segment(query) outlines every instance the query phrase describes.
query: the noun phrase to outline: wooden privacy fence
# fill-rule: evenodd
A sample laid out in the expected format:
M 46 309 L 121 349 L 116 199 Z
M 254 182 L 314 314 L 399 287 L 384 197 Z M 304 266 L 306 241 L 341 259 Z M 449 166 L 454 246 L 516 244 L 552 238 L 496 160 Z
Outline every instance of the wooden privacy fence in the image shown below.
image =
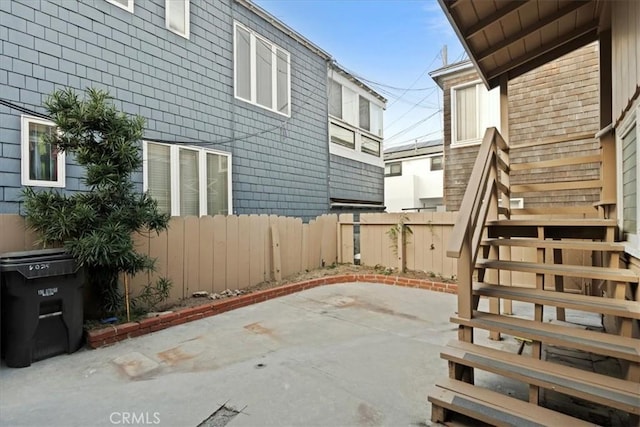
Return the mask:
M 135 293 L 145 284 L 163 276 L 173 281 L 170 299 L 174 300 L 188 296 L 197 291 L 220 292 L 226 289 L 244 289 L 269 280 L 278 280 L 311 269 L 319 268 L 324 264 L 328 265 L 336 261 L 336 237 L 337 215 L 323 215 L 305 225 L 300 218 L 259 215 L 219 216 L 208 217 L 175 217 L 171 219 L 168 230 L 159 234 L 135 236 L 137 250 L 156 259 L 156 271 L 148 274 L 139 274 L 132 279 L 132 289 Z
M 156 271 L 152 273 L 141 273 L 131 279 L 131 293 L 137 295 L 144 285 L 161 277 L 170 278 L 173 284 L 170 297 L 172 301 L 191 295 L 195 291 L 220 292 L 226 289 L 243 289 L 268 280 L 278 279 L 337 262 L 337 215 L 323 215 L 305 224 L 298 218 L 261 215 L 242 215 L 238 216 L 192 217 L 173 217 L 166 231 L 159 234 L 135 234 L 134 239 L 137 250 L 156 259 Z M 25 228 L 24 218 L 18 215 L 0 215 L 0 253 L 36 249 L 36 235 Z
M 305 224 L 298 218 L 258 215 L 199 217 L 173 217 L 168 230 L 158 235 L 136 235 L 135 240 L 137 249 L 157 259 L 155 273 L 139 274 L 131 280 L 132 294 L 137 295 L 145 284 L 164 276 L 173 281 L 170 297 L 172 301 L 191 295 L 194 291 L 220 292 L 226 289 L 244 289 L 268 280 L 280 279 L 336 262 L 350 264 L 354 262 L 354 253 L 359 253 L 361 265 L 400 269 L 429 272 L 446 279 L 456 277 L 457 260 L 446 256 L 445 247 L 450 237 L 457 214 L 453 212 L 436 213 L 388 213 L 360 214 L 360 222 L 355 222 L 352 214 L 323 215 Z M 36 249 L 36 235 L 25 229 L 24 218 L 18 215 L 0 215 L 0 253 Z M 511 260 L 536 262 L 536 251 L 529 248 L 511 248 Z M 591 254 L 563 250 L 563 257 L 577 265 L 591 265 Z M 512 283 L 535 287 L 535 274 L 512 272 Z M 403 241 L 401 236 L 394 239 L 390 230 L 401 223 L 412 230 Z M 579 279 L 565 283 L 566 288 L 580 290 L 583 285 Z
M 360 244 L 361 264 L 369 266 L 381 265 L 385 267 L 402 269 L 403 265 L 409 270 L 430 272 L 444 278 L 452 278 L 456 273 L 456 260 L 447 257 L 444 249 L 454 225 L 457 214 L 452 212 L 425 212 L 423 213 L 373 213 L 360 215 Z M 400 224 L 404 224 L 405 232 L 404 241 L 397 233 L 389 232 Z M 343 219 L 341 215 L 339 224 L 343 226 Z

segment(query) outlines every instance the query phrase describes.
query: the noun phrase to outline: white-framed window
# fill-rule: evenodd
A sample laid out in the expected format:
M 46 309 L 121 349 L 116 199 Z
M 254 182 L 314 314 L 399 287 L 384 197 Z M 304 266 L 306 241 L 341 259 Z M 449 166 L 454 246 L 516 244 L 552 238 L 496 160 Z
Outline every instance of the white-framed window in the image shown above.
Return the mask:
M 291 87 L 290 54 L 286 51 L 258 34 L 237 22 L 234 22 L 234 94 L 236 98 L 262 107 L 286 116 L 291 116 Z
M 355 148 L 355 132 L 345 127 L 332 122 L 330 125 L 330 138 L 331 142 L 337 144 L 350 148 Z
M 359 95 L 352 89 L 332 78 L 329 78 L 329 115 L 340 120 L 345 123 L 357 128 L 367 131 L 375 136 L 383 137 L 383 107 L 379 105 L 362 95 Z
M 106 0 L 106 1 L 132 13 L 134 12 L 134 0 Z
M 499 89 L 494 89 L 489 92 L 481 82 L 474 82 L 456 86 L 451 88 L 451 128 L 452 145 L 457 146 L 462 146 L 476 144 L 481 142 L 485 132 L 486 128 L 494 126 L 499 129 L 500 127 L 500 106 Z
M 630 109 L 625 118 L 616 129 L 617 156 L 617 182 L 618 220 L 623 240 L 629 243 L 627 250 L 635 256 L 640 256 L 640 213 L 638 209 L 640 205 L 640 193 L 637 188 L 640 180 L 640 152 L 637 148 L 640 137 L 640 127 L 638 121 L 640 114 L 640 101 L 636 100 L 634 106 Z
M 145 141 L 143 145 L 144 175 L 144 188 L 157 202 L 160 210 L 173 216 L 182 216 L 193 215 L 198 216 L 222 214 L 226 215 L 232 213 L 231 162 L 231 154 L 206 148 L 172 145 Z
M 165 0 L 166 27 L 171 31 L 179 35 L 188 39 L 190 30 L 190 0 Z
M 329 79 L 329 114 L 340 119 L 344 118 L 343 117 L 343 105 L 342 86 L 333 79 Z
M 361 152 L 369 154 L 379 157 L 380 155 L 380 149 L 381 141 L 367 136 L 363 134 L 361 137 Z
M 56 128 L 53 122 L 29 116 L 23 115 L 21 118 L 21 183 L 25 186 L 32 186 L 55 187 L 60 188 L 65 187 L 65 156 L 64 152 L 60 152 L 57 147 L 49 143 L 45 140 L 45 136 L 55 132 Z
M 362 96 L 359 96 L 359 128 L 369 131 L 371 130 L 371 124 L 370 126 L 371 120 L 370 121 L 371 114 L 370 107 L 370 103 L 367 99 Z

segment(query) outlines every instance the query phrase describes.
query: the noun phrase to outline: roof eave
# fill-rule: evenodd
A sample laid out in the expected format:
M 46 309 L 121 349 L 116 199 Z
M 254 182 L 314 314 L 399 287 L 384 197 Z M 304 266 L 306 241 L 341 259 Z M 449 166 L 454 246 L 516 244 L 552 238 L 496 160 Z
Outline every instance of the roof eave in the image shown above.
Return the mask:
M 490 89 L 489 82 L 485 73 L 479 66 L 479 65 L 474 57 L 473 52 L 470 48 L 466 40 L 460 31 L 459 27 L 449 12 L 444 0 L 437 0 L 440 6 L 448 20 L 451 26 L 454 30 L 459 40 L 463 46 L 470 60 L 474 65 L 481 79 L 486 87 Z
M 235 2 L 243 6 L 268 22 L 278 29 L 310 50 L 325 60 L 328 61 L 332 60 L 331 55 L 284 23 L 256 4 L 249 0 L 235 0 Z

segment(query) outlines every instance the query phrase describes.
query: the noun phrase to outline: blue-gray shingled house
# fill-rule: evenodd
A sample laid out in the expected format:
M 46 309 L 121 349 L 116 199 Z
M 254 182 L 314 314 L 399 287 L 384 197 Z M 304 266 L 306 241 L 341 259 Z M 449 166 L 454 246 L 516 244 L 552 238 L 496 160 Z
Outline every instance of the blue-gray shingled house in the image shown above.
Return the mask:
M 13 0 L 0 3 L 0 213 L 21 213 L 21 191 L 24 186 L 55 187 L 69 191 L 82 190 L 82 169 L 69 157 L 42 142 L 41 135 L 54 129 L 44 115 L 43 100 L 56 89 L 70 87 L 80 92 L 89 86 L 108 90 L 118 108 L 148 120 L 142 147 L 145 168 L 135 178 L 141 191 L 148 190 L 158 201 L 161 208 L 172 215 L 273 214 L 302 217 L 305 221 L 324 213 L 383 210 L 384 165 L 382 158 L 382 114 L 386 100 L 335 63 L 330 55 L 249 0 L 95 0 L 87 1 Z

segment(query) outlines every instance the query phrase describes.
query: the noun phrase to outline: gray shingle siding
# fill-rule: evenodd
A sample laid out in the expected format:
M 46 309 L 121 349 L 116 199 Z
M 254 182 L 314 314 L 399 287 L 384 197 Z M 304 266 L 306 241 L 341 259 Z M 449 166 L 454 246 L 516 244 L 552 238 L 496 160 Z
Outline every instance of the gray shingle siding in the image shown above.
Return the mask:
M 384 169 L 380 167 L 359 162 L 335 155 L 331 155 L 330 197 L 333 199 L 341 199 L 354 201 L 383 203 L 384 199 Z
M 45 0 L 37 1 L 0 1 L 0 79 L 2 98 L 28 109 L 44 113 L 43 102 L 52 91 L 66 86 L 82 92 L 87 86 L 108 90 L 119 108 L 127 113 L 140 115 L 147 120 L 146 137 L 171 141 L 204 141 L 206 146 L 233 153 L 232 182 L 234 214 L 262 213 L 302 217 L 306 220 L 329 211 L 329 161 L 327 115 L 327 65 L 326 60 L 233 0 L 192 1 L 190 5 L 190 38 L 186 39 L 165 29 L 164 0 L 136 0 L 133 14 L 103 0 L 87 2 Z M 234 98 L 233 91 L 233 25 L 234 19 L 289 52 L 291 60 L 291 119 Z M 0 105 L 0 157 L 4 160 L 0 166 L 0 213 L 20 213 L 20 112 Z M 364 194 L 382 202 L 382 172 L 370 182 L 362 185 L 363 177 L 377 175 L 362 164 L 341 159 L 332 163 L 331 194 Z M 66 170 L 66 191 L 82 190 L 82 171 L 68 155 Z M 142 189 L 142 174 L 136 174 L 138 189 Z

